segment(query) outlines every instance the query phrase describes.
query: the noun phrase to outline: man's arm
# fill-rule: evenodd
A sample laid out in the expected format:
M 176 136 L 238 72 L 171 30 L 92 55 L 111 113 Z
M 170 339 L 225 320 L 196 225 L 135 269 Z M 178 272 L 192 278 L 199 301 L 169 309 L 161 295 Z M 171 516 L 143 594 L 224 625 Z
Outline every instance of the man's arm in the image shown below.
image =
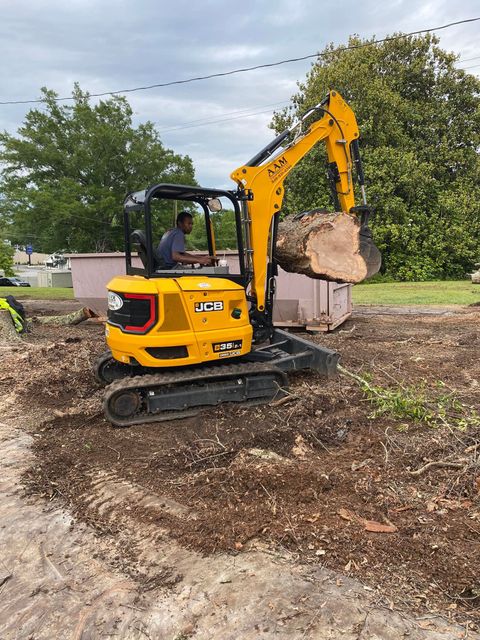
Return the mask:
M 183 233 L 175 235 L 172 245 L 172 260 L 184 264 L 199 264 L 203 266 L 209 266 L 215 264 L 215 258 L 208 256 L 195 256 L 186 252 L 185 251 L 185 239 Z
M 186 252 L 180 252 L 173 250 L 172 253 L 172 259 L 177 262 L 184 264 L 200 264 L 203 266 L 209 266 L 215 264 L 215 258 L 208 256 L 195 256 Z

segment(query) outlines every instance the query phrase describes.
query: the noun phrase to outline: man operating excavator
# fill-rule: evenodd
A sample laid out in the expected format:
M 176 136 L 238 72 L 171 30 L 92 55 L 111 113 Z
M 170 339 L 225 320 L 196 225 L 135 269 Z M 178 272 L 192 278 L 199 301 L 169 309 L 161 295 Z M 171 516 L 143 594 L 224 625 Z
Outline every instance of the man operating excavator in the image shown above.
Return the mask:
M 231 174 L 236 190 L 205 188 L 200 186 L 159 183 L 129 194 L 124 203 L 126 276 L 115 276 L 108 284 L 108 320 L 105 331 L 109 350 L 100 356 L 95 367 L 96 378 L 107 385 L 104 404 L 106 418 L 119 427 L 191 416 L 203 408 L 226 402 L 237 402 L 247 406 L 270 402 L 287 394 L 289 372 L 309 369 L 328 376 L 336 372 L 339 353 L 274 327 L 273 317 L 279 248 L 278 233 L 284 195 L 284 182 L 288 174 L 317 143 L 324 141 L 326 146 L 328 174 L 335 211 L 340 220 L 348 220 L 351 233 L 338 233 L 338 242 L 326 241 L 324 250 L 314 254 L 309 240 L 288 238 L 297 248 L 296 263 L 315 257 L 315 274 L 327 273 L 333 263 L 336 267 L 333 280 L 356 283 L 376 273 L 380 267 L 382 257 L 373 242 L 367 225 L 370 209 L 367 203 L 358 139 L 359 131 L 354 112 L 333 89 L 322 102 L 309 109 L 302 117 Z M 202 210 L 209 256 L 199 257 L 185 252 L 185 237 L 192 229 L 193 219 L 189 213 L 179 215 L 176 228 L 166 233 L 155 253 L 152 244 L 152 206 L 173 201 L 191 203 Z M 238 269 L 235 273 L 214 265 L 199 271 L 184 269 L 182 265 L 212 265 L 215 261 L 215 230 L 210 215 L 221 209 L 221 198 L 227 203 L 235 218 Z M 296 219 L 292 230 L 305 229 L 307 219 L 316 224 L 316 237 L 321 233 L 332 236 L 330 222 L 325 226 L 325 214 L 318 213 Z M 136 250 L 143 266 L 132 263 L 132 254 Z M 157 255 L 161 251 L 168 270 L 163 270 Z M 355 178 L 361 200 L 358 206 L 355 200 Z M 134 228 L 142 220 L 145 228 Z
M 176 222 L 176 227 L 166 231 L 162 237 L 157 250 L 157 254 L 162 269 L 173 269 L 179 266 L 182 267 L 188 265 L 200 264 L 202 266 L 211 266 L 215 264 L 216 260 L 213 256 L 197 256 L 190 254 L 185 251 L 185 235 L 190 234 L 193 228 L 193 215 L 186 211 L 182 211 L 177 215 Z

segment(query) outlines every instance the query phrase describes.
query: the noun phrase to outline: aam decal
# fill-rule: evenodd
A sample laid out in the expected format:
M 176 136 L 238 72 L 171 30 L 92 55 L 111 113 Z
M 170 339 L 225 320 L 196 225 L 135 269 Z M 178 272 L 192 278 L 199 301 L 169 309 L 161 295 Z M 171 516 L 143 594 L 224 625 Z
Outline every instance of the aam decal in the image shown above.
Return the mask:
M 268 168 L 268 176 L 272 182 L 274 182 L 286 173 L 290 169 L 290 165 L 284 156 L 283 156 L 275 161 L 272 166 Z

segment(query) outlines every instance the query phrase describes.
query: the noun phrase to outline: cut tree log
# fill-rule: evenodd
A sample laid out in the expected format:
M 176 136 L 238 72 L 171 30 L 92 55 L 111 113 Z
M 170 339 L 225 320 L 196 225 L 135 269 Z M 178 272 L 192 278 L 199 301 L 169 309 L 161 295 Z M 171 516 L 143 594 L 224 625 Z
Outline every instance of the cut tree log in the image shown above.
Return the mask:
M 304 274 L 312 278 L 348 283 L 358 283 L 378 272 L 381 265 L 381 255 L 374 243 L 368 227 L 362 227 L 359 219 L 352 215 L 340 212 L 330 213 L 323 210 L 313 210 L 299 216 L 287 216 L 279 225 L 276 247 L 276 257 L 279 265 L 287 272 Z
M 5 344 L 10 344 L 21 340 L 20 334 L 16 331 L 9 311 L 5 309 L 0 309 L 0 343 Z
M 104 324 L 108 321 L 108 317 L 106 316 L 97 316 L 89 318 L 86 321 L 87 324 L 91 324 L 96 325 Z
M 59 326 L 74 325 L 78 324 L 90 318 L 99 317 L 96 313 L 87 307 L 83 307 L 83 308 L 69 314 L 57 316 L 36 316 L 32 318 L 33 321 L 39 324 Z

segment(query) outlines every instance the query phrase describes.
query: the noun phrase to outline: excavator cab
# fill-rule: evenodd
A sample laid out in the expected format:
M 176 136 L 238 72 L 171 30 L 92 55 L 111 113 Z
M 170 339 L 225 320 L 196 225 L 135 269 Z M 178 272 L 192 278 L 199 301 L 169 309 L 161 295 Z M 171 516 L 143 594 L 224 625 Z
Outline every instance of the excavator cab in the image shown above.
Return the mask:
M 212 216 L 223 209 L 222 200 L 226 201 L 226 206 L 234 212 L 236 227 L 236 247 L 230 247 L 237 250 L 239 258 L 239 267 L 232 280 L 245 285 L 245 268 L 239 204 L 234 192 L 190 186 L 170 184 L 158 184 L 148 189 L 129 194 L 124 201 L 124 223 L 126 258 L 126 273 L 130 275 L 140 275 L 147 278 L 178 275 L 178 277 L 189 275 L 194 271 L 199 275 L 219 276 L 224 275 L 229 271 L 224 267 L 200 267 L 196 269 L 184 266 L 178 269 L 165 268 L 156 248 L 160 238 L 155 236 L 155 203 L 173 201 L 175 211 L 180 207 L 191 204 L 196 206 L 205 225 L 205 235 L 209 255 L 216 256 L 216 243 Z M 132 255 L 136 252 L 140 258 L 142 265 L 134 265 Z

